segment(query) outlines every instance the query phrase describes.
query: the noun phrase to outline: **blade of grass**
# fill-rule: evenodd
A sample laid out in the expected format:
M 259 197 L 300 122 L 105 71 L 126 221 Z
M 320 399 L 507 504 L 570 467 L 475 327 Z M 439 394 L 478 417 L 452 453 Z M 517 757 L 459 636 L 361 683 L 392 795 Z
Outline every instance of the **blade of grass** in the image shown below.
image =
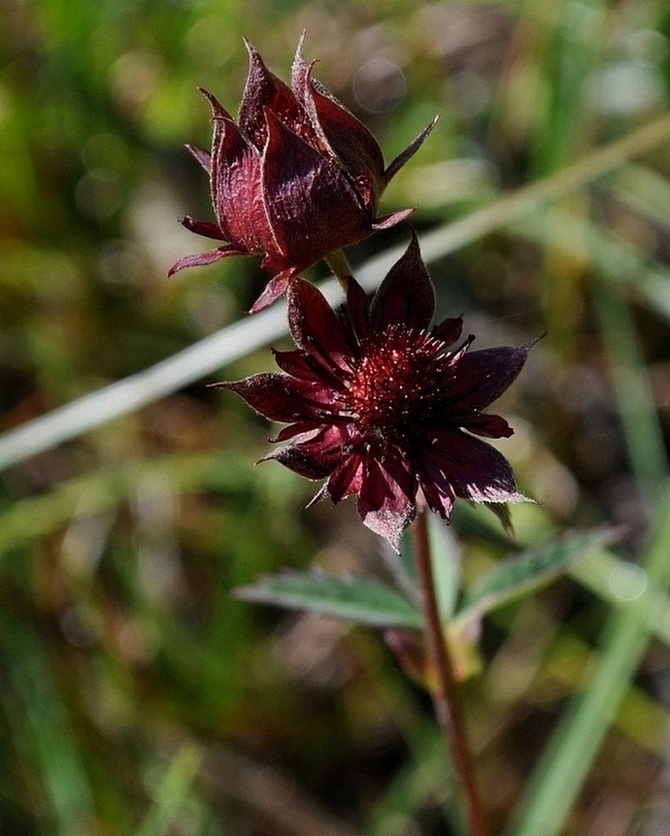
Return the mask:
M 134 836 L 162 836 L 170 830 L 188 799 L 202 764 L 203 754 L 194 744 L 187 743 L 181 747 L 168 766 L 162 779 L 154 794 L 154 802 Z
M 629 459 L 634 472 L 645 507 L 653 508 L 661 486 L 668 476 L 669 464 L 662 432 L 658 419 L 648 377 L 645 371 L 645 362 L 633 322 L 627 308 L 615 294 L 608 292 L 608 288 L 597 286 L 595 295 L 596 311 L 600 319 L 601 331 L 610 363 L 610 370 Z
M 667 545 L 670 540 L 670 493 L 666 492 L 655 534 L 646 554 L 645 566 L 649 580 L 648 593 L 618 608 L 612 615 L 605 633 L 602 652 L 596 662 L 584 692 L 573 699 L 526 789 L 524 801 L 507 833 L 511 836 L 558 836 L 599 750 L 605 735 L 625 696 L 648 641 L 647 616 L 652 591 L 667 586 L 670 581 L 670 562 L 667 558 Z
M 74 517 L 98 514 L 126 502 L 140 484 L 156 476 L 168 478 L 171 485 L 186 491 L 207 487 L 234 492 L 247 489 L 252 483 L 254 473 L 247 467 L 239 466 L 232 456 L 213 456 L 209 453 L 189 456 L 172 456 L 128 463 L 122 466 L 102 470 L 63 482 L 46 495 L 23 499 L 0 513 L 0 557 L 12 550 L 52 533 Z
M 656 533 L 641 563 L 647 573 L 648 583 L 645 593 L 612 611 L 605 631 L 602 651 L 583 694 L 574 698 L 549 745 L 526 791 L 525 800 L 517 819 L 518 824 L 509 831 L 516 836 L 552 836 L 559 833 L 596 757 L 606 733 L 627 692 L 650 637 L 648 624 L 650 610 L 658 619 L 663 614 L 653 596 L 658 590 L 665 590 L 670 582 L 670 564 L 666 548 L 670 537 L 670 494 L 667 489 L 668 463 L 636 333 L 627 309 L 607 287 L 596 286 L 596 306 L 601 322 L 601 330 L 609 358 L 615 392 L 630 460 L 644 504 L 652 516 L 656 498 L 663 489 L 665 495 L 657 518 Z
M 421 248 L 424 259 L 429 262 L 441 257 L 493 231 L 516 221 L 525 216 L 542 204 L 549 203 L 577 189 L 618 168 L 632 158 L 652 150 L 670 139 L 670 117 L 663 116 L 616 141 L 585 156 L 581 159 L 551 175 L 536 181 L 455 222 L 447 224 L 421 237 Z M 374 269 L 379 265 L 389 266 L 402 251 L 398 250 L 373 260 L 365 269 Z
M 626 606 L 627 602 L 643 594 L 648 584 L 647 574 L 637 564 L 623 561 L 606 549 L 591 553 L 586 559 L 578 561 L 567 569 L 569 575 L 580 584 L 604 600 L 616 607 Z M 646 613 L 646 623 L 648 631 L 656 638 L 670 647 L 670 598 L 661 588 L 649 593 L 650 606 Z
M 660 262 L 652 261 L 633 244 L 615 235 L 594 221 L 581 218 L 569 212 L 553 208 L 547 208 L 540 212 L 536 212 L 524 219 L 523 223 L 514 224 L 511 229 L 520 236 L 552 247 L 567 254 L 574 252 L 575 241 L 581 241 L 589 250 L 589 257 L 593 266 L 601 273 L 603 281 L 614 283 L 660 315 L 670 321 L 670 295 L 667 290 L 670 283 L 670 270 Z
M 37 779 L 47 799 L 49 811 L 37 811 L 44 821 L 50 819 L 54 836 L 84 836 L 88 833 L 95 814 L 92 792 L 84 761 L 67 714 L 66 706 L 53 675 L 52 668 L 43 643 L 33 629 L 8 611 L 0 619 L 2 663 L 8 680 L 3 687 L 3 701 L 16 699 L 20 706 L 5 707 L 8 716 L 19 722 L 14 738 L 21 741 L 20 752 L 23 764 L 31 782 Z
M 207 375 L 281 336 L 285 330 L 285 310 L 281 305 L 236 323 L 143 371 L 96 391 L 0 436 L 0 469 L 9 467 L 111 420 L 134 411 Z M 495 230 L 519 219 L 541 205 L 573 191 L 618 168 L 631 158 L 652 150 L 670 139 L 670 115 L 665 115 L 549 176 L 500 199 L 460 220 L 443 226 L 422 237 L 422 251 L 425 261 L 431 262 Z M 368 289 L 375 286 L 404 251 L 404 247 L 398 247 L 370 260 L 357 272 L 359 280 Z M 330 299 L 340 297 L 339 284 L 334 280 L 323 284 L 322 289 Z

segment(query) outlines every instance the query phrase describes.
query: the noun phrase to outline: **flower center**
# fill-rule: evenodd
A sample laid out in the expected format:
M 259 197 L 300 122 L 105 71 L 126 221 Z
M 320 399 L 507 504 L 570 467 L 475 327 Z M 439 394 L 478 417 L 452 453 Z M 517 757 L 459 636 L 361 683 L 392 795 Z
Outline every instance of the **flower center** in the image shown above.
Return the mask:
M 347 406 L 364 436 L 376 438 L 388 437 L 390 433 L 403 434 L 417 423 L 430 417 L 433 405 L 442 392 L 442 383 L 448 359 L 443 352 L 446 345 L 424 333 L 417 333 L 398 326 L 394 326 L 363 346 L 362 357 L 353 372 L 346 396 Z

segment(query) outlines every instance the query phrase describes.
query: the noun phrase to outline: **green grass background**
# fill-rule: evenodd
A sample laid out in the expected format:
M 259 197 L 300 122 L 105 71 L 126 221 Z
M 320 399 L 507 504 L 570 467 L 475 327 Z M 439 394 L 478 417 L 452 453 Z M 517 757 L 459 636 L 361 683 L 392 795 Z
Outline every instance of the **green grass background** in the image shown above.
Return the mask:
M 267 280 L 254 259 L 231 259 L 165 279 L 176 258 L 207 245 L 178 226 L 181 214 L 210 217 L 206 179 L 182 144 L 209 145 L 209 113 L 195 87 L 204 85 L 234 112 L 247 74 L 243 34 L 286 79 L 299 33 L 307 28 L 306 56 L 319 59 L 316 75 L 372 128 L 390 160 L 439 112 L 439 126 L 383 197 L 384 211 L 418 205 L 414 221 L 439 292 L 440 316 L 461 314 L 480 346 L 519 343 L 548 332 L 500 407 L 517 432 L 501 446 L 535 504 L 512 509 L 519 542 L 536 543 L 563 529 L 619 525 L 619 546 L 575 564 L 567 578 L 492 615 L 482 626 L 478 671 L 462 684 L 467 720 L 494 832 L 518 836 L 652 834 L 669 832 L 668 775 L 670 516 L 667 447 L 670 425 L 670 13 L 664 0 L 510 0 L 506 2 L 289 2 L 250 0 L 6 0 L 0 6 L 0 382 L 2 484 L 0 488 L 0 834 L 52 836 L 345 836 L 356 833 L 401 836 L 461 833 L 450 772 L 426 696 L 408 681 L 378 634 L 332 621 L 256 607 L 231 597 L 231 590 L 279 568 L 320 566 L 338 573 L 383 574 L 381 548 L 348 506 L 304 508 L 315 488 L 272 464 L 252 465 L 267 449 L 268 428 L 237 400 L 204 384 L 272 368 L 266 343 L 282 344 L 281 316 L 234 328 Z M 458 516 L 451 528 L 468 582 L 496 564 L 506 551 L 485 517 Z M 409 231 L 402 226 L 351 248 L 350 258 L 371 286 L 383 278 L 386 250 L 406 246 Z M 79 400 L 127 378 L 132 389 Z M 166 360 L 150 380 L 136 375 Z

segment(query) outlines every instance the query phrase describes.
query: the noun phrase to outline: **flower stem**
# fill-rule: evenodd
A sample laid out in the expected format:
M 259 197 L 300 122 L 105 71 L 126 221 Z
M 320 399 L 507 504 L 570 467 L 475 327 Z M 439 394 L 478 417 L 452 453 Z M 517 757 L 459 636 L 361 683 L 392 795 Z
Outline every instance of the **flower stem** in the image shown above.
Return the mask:
M 490 832 L 485 817 L 473 766 L 471 754 L 466 740 L 461 713 L 456 698 L 456 684 L 453 665 L 445 640 L 437 604 L 432 565 L 428 530 L 427 509 L 421 509 L 412 527 L 415 563 L 420 585 L 429 657 L 433 668 L 435 681 L 432 687 L 432 694 L 437 716 L 447 741 L 455 769 L 459 777 L 466 800 L 469 826 L 467 836 L 489 836 Z
M 353 275 L 351 267 L 343 251 L 340 249 L 332 252 L 325 259 L 328 265 L 340 284 L 345 293 L 347 292 L 347 284 L 346 279 Z

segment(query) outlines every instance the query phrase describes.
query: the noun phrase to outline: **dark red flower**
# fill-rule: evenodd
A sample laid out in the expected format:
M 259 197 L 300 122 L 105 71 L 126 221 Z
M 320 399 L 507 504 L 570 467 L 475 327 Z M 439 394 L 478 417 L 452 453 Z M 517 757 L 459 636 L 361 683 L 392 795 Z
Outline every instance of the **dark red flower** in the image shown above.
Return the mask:
M 210 175 L 212 202 L 217 222 L 199 221 L 187 216 L 181 221 L 190 231 L 227 243 L 205 253 L 183 257 L 170 269 L 170 274 L 185 267 L 208 264 L 229 255 L 264 254 L 263 268 L 277 273 L 252 308 L 253 312 L 264 308 L 284 293 L 291 279 L 313 263 L 377 230 L 393 226 L 413 213 L 413 208 L 378 218 L 378 200 L 389 181 L 422 144 L 435 122 L 430 125 L 386 168 L 380 147 L 367 128 L 312 76 L 315 61 L 307 64 L 303 56 L 301 38 L 294 61 L 290 88 L 266 68 L 258 52 L 245 40 L 251 61 L 237 123 L 209 91 L 201 90 L 211 104 L 214 129 L 211 154 L 189 146 L 189 150 Z
M 524 365 L 530 346 L 469 350 L 474 337 L 469 336 L 458 349 L 448 350 L 461 336 L 461 318 L 447 319 L 430 329 L 435 303 L 434 289 L 420 255 L 415 236 L 405 254 L 391 269 L 370 303 L 360 285 L 350 278 L 346 308 L 339 318 L 316 287 L 301 279 L 294 281 L 288 289 L 289 327 L 298 349 L 274 352 L 283 374 L 259 374 L 237 382 L 223 384 L 244 398 L 254 409 L 271 420 L 288 423 L 275 440 L 290 443 L 267 456 L 308 478 L 327 480 L 315 498 L 330 497 L 334 504 L 353 494 L 358 494 L 358 509 L 363 522 L 397 548 L 400 534 L 416 515 L 416 492 L 420 488 L 430 509 L 448 519 L 457 496 L 476 502 L 498 503 L 523 501 L 524 497 L 517 491 L 511 467 L 499 451 L 474 436 L 507 437 L 514 432 L 503 418 L 483 411 L 509 387 Z

